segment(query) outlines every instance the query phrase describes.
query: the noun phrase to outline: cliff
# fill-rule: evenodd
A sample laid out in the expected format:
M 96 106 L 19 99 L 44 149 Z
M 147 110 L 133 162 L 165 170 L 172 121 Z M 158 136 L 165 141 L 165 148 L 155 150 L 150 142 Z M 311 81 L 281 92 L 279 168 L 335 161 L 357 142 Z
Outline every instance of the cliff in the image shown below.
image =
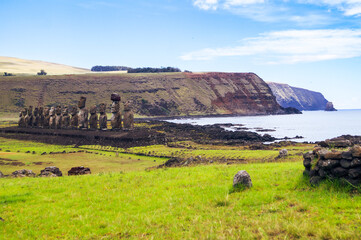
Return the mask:
M 25 106 L 31 105 L 36 106 L 41 105 L 50 106 L 59 104 L 66 105 L 75 105 L 81 96 L 87 96 L 87 107 L 104 102 L 110 104 L 110 94 L 117 91 L 122 97 L 122 101 L 131 100 L 135 113 L 139 116 L 166 116 L 199 115 L 232 114 L 244 115 L 267 114 L 279 114 L 285 112 L 276 101 L 268 85 L 254 73 L 159 73 L 97 74 L 88 74 L 66 75 L 52 76 L 0 77 L 0 111 L 18 111 Z
M 284 84 L 269 82 L 268 84 L 276 98 L 277 102 L 283 107 L 292 107 L 296 108 L 300 110 L 325 110 L 327 102 L 328 102 L 321 93 L 308 90 L 300 88 L 294 87 Z

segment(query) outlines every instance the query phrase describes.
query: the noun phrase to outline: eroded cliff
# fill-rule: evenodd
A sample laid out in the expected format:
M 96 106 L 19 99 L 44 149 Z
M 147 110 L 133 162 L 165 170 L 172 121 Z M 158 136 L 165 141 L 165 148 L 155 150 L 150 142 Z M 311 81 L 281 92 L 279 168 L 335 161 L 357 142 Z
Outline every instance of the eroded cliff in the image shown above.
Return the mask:
M 324 110 L 328 101 L 324 97 L 321 93 L 312 91 L 305 89 L 289 86 L 288 84 L 284 84 L 269 82 L 268 84 L 276 98 L 277 102 L 283 107 L 292 107 L 296 108 L 300 110 Z
M 50 76 L 6 77 L 0 78 L 0 111 L 18 111 L 24 106 L 32 105 L 36 106 L 41 105 L 50 106 L 59 104 L 66 105 L 76 105 L 80 96 L 87 96 L 87 106 L 97 105 L 103 102 L 110 103 L 110 94 L 117 91 L 122 97 L 122 101 L 131 100 L 136 114 L 140 116 L 165 116 L 198 115 L 233 114 L 243 115 L 266 114 L 274 114 L 285 113 L 277 102 L 268 85 L 254 73 L 149 73 L 147 74 L 93 74 Z

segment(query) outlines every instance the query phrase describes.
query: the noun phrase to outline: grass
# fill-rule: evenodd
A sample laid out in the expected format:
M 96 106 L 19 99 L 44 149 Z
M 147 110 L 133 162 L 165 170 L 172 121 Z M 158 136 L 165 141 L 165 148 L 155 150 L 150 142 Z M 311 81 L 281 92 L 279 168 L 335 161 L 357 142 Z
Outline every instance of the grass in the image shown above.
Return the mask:
M 0 222 L 0 234 L 3 239 L 116 239 L 120 238 L 139 239 L 272 239 L 357 239 L 361 238 L 360 223 L 361 196 L 337 185 L 326 182 L 315 188 L 311 187 L 302 175 L 303 165 L 299 162 L 237 165 L 219 165 L 164 169 L 147 172 L 113 173 L 74 177 L 50 178 L 0 179 L 0 216 L 5 220 Z M 252 178 L 254 188 L 232 193 L 232 178 L 237 171 L 242 169 L 247 170 Z
M 144 170 L 147 168 L 159 165 L 166 161 L 166 158 L 162 158 L 143 156 L 139 156 L 132 154 L 109 152 L 109 147 L 102 150 L 89 151 L 79 148 L 73 148 L 73 146 L 65 146 L 40 143 L 29 141 L 11 140 L 13 139 L 0 138 L 0 170 L 2 173 L 7 175 L 12 173 L 13 171 L 21 169 L 29 169 L 38 174 L 47 166 L 57 166 L 65 175 L 71 167 L 80 166 L 85 166 L 90 168 L 92 173 L 111 172 L 123 172 Z M 41 154 L 46 153 L 45 156 Z

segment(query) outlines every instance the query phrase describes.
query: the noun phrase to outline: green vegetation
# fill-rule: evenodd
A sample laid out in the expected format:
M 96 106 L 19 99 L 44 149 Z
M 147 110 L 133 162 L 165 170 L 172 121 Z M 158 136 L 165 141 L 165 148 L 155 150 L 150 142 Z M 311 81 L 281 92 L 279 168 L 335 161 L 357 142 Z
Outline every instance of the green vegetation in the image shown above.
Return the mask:
M 107 239 L 124 238 L 137 239 L 141 238 L 152 239 L 255 239 L 298 239 L 359 239 L 361 235 L 359 227 L 361 223 L 360 217 L 361 199 L 360 195 L 351 193 L 347 190 L 328 183 L 323 183 L 317 188 L 311 187 L 302 175 L 303 165 L 297 161 L 289 163 L 267 163 L 261 164 L 200 166 L 196 167 L 163 169 L 147 172 L 113 173 L 74 177 L 21 179 L 0 179 L 0 216 L 5 220 L 0 222 L 2 239 Z M 232 178 L 239 169 L 244 169 L 251 174 L 254 187 L 240 192 L 232 192 Z

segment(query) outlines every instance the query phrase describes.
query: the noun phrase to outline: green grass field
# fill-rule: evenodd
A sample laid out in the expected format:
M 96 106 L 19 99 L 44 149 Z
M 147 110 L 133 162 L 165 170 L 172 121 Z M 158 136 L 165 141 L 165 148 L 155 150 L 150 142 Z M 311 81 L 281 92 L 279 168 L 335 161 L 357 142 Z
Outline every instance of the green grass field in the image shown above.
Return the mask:
M 234 165 L 219 165 L 164 169 L 149 171 L 122 173 L 112 173 L 74 177 L 44 178 L 0 179 L 0 216 L 5 220 L 0 222 L 0 232 L 3 239 L 140 239 L 315 239 L 360 239 L 361 235 L 360 227 L 361 221 L 360 217 L 361 199 L 360 195 L 326 182 L 317 187 L 311 187 L 302 175 L 303 166 L 300 162 Z M 246 169 L 252 177 L 253 188 L 239 192 L 230 193 L 233 175 L 240 169 Z

